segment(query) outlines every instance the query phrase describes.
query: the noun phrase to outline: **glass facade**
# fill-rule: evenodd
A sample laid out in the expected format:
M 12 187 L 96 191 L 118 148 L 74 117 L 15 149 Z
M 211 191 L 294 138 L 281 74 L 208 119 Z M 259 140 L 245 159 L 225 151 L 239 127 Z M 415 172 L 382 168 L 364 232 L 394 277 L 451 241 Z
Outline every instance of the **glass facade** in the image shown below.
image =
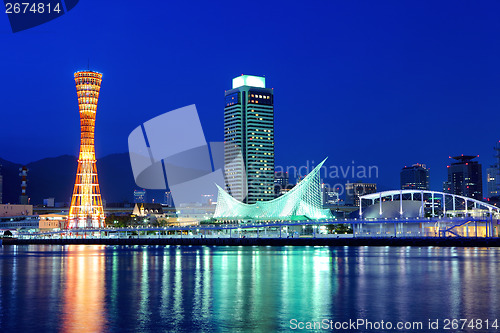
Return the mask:
M 225 98 L 225 105 L 226 107 L 238 104 L 240 104 L 239 95 L 241 94 L 237 93 L 232 93 L 234 94 L 227 95 Z
M 250 80 L 248 75 L 239 80 L 242 85 L 237 84 L 235 89 L 229 90 L 225 94 L 224 131 L 224 154 L 226 185 L 226 191 L 236 199 L 245 203 L 250 204 L 257 202 L 270 200 L 274 198 L 274 119 L 273 90 L 261 85 L 266 80 L 257 80 L 255 76 Z M 258 82 L 258 85 L 252 85 L 251 82 Z

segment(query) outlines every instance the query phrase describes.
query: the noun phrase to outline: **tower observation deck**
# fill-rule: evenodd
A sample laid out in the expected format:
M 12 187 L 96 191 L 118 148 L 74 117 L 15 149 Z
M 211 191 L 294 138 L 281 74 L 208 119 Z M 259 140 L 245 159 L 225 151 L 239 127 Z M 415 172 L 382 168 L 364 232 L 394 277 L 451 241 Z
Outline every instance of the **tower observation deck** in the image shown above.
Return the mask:
M 94 71 L 79 71 L 74 74 L 77 92 L 80 116 L 81 132 L 81 141 L 76 178 L 68 218 L 67 228 L 104 227 L 104 214 L 97 173 L 94 143 L 94 133 L 96 112 L 101 82 L 102 82 L 102 74 Z

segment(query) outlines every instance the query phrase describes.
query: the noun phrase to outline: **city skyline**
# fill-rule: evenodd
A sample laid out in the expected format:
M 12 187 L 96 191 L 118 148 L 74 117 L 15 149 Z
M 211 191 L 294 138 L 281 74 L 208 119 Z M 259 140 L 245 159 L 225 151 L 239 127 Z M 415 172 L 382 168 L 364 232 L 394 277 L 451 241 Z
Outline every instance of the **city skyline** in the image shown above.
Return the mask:
M 491 331 L 499 329 L 498 306 L 500 257 L 500 131 L 493 125 L 500 122 L 500 1 L 492 0 L 478 2 L 389 0 L 380 2 L 332 1 L 172 2 L 152 1 L 50 0 L 43 2 L 5 2 L 5 12 L 0 17 L 2 52 L 0 155 L 0 332 L 217 332 L 362 331 Z
M 187 15 L 173 16 L 166 10 L 167 20 L 157 20 L 159 14 L 143 13 L 126 22 L 110 12 L 116 9 L 127 18 L 132 18 L 127 6 L 117 9 L 108 4 L 100 4 L 101 12 L 94 13 L 92 0 L 80 4 L 68 14 L 26 33 L 5 36 L 5 48 L 19 50 L 14 54 L 4 55 L 8 68 L 3 72 L 7 79 L 0 83 L 5 94 L 5 124 L 14 124 L 2 128 L 0 150 L 3 159 L 24 164 L 43 158 L 68 154 L 78 156 L 78 148 L 71 144 L 78 139 L 79 125 L 74 113 L 77 104 L 68 74 L 88 65 L 105 73 L 104 95 L 98 120 L 102 127 L 96 129 L 97 158 L 126 151 L 126 137 L 134 127 L 160 113 L 186 105 L 197 104 L 208 141 L 223 141 L 223 96 L 232 79 L 242 73 L 266 76 L 268 87 L 275 88 L 277 95 L 275 133 L 276 165 L 299 165 L 329 156 L 328 164 L 349 165 L 353 160 L 359 165 L 378 165 L 380 170 L 379 183 L 387 188 L 396 188 L 399 183 L 399 170 L 405 165 L 424 162 L 432 172 L 431 188 L 439 189 L 446 176 L 447 157 L 462 154 L 480 155 L 479 160 L 484 166 L 495 164 L 492 148 L 500 138 L 497 133 L 486 129 L 485 122 L 499 122 L 500 66 L 492 55 L 500 51 L 495 34 L 500 24 L 493 13 L 500 8 L 497 2 L 470 8 L 463 4 L 432 4 L 404 5 L 394 1 L 386 8 L 371 3 L 361 8 L 349 3 L 325 3 L 323 12 L 310 3 L 301 8 L 287 7 L 282 17 L 271 14 L 278 4 L 266 4 L 269 12 L 261 13 L 257 7 L 246 9 L 241 20 L 228 15 L 229 8 L 218 4 L 201 4 L 207 14 L 196 18 Z M 227 27 L 244 21 L 253 18 L 243 25 L 270 43 L 266 53 L 242 53 L 236 58 L 226 51 L 218 37 L 223 32 L 238 50 L 248 43 Z M 95 16 L 97 22 L 88 28 L 94 39 L 82 50 L 80 41 L 70 32 L 83 25 L 86 15 Z M 185 40 L 196 40 L 196 34 L 202 34 L 204 42 L 191 45 L 190 53 L 185 50 Z M 189 12 L 185 4 L 169 4 L 178 13 Z M 173 32 L 168 41 L 159 41 L 160 31 Z M 462 135 L 464 127 L 478 129 L 474 136 Z M 0 31 L 11 31 L 6 18 L 0 21 Z M 40 56 L 35 61 L 28 55 L 33 48 L 40 50 Z M 144 39 L 133 32 L 145 29 L 149 32 Z M 50 84 L 41 84 L 40 77 L 52 77 Z M 134 94 L 124 94 L 131 88 L 130 82 L 142 82 L 133 86 Z M 413 131 L 424 141 L 411 139 Z M 289 23 L 290 16 L 304 24 Z M 123 31 L 128 39 L 115 37 Z M 282 37 L 272 39 L 273 31 Z M 305 135 L 299 128 L 311 129 Z M 38 139 L 42 127 L 44 140 Z M 155 4 L 161 8 L 168 8 L 166 4 Z M 465 14 L 471 22 L 461 20 Z
M 346 177 L 341 177 L 337 179 L 340 183 L 335 183 L 336 179 L 328 179 L 328 177 L 322 178 L 328 183 L 337 185 L 340 184 L 347 184 L 350 182 L 362 182 L 365 178 L 359 179 L 355 177 L 353 178 L 348 176 Z M 487 199 L 488 195 L 487 170 L 489 170 L 492 168 L 485 166 L 482 177 L 483 182 L 482 186 L 484 194 L 483 197 Z M 300 168 L 307 166 L 307 172 L 311 170 L 315 165 L 315 161 L 307 160 L 305 164 L 297 166 L 291 166 L 295 169 Z M 434 189 L 440 190 L 441 185 L 444 185 L 445 181 L 446 183 L 447 177 L 446 175 L 445 178 L 436 180 L 432 182 Z M 382 184 L 381 188 L 386 189 L 391 188 L 391 185 L 387 185 L 387 183 L 381 182 L 379 181 L 379 177 L 373 178 L 368 177 L 368 180 L 371 180 L 375 182 L 379 185 Z M 335 168 L 340 167 L 341 170 L 340 175 L 346 171 L 342 171 L 343 165 L 337 165 L 333 164 L 333 166 L 329 166 Z M 356 167 L 354 160 L 352 160 L 353 168 Z M 226 89 L 226 99 L 229 93 Z M 492 148 L 492 151 L 494 151 L 498 145 Z M 253 76 L 245 75 L 245 77 L 249 76 L 250 77 L 255 77 Z M 272 92 L 274 88 L 268 90 Z M 447 157 L 451 160 L 451 155 Z M 347 169 L 349 169 L 350 165 L 347 165 Z M 406 164 L 403 169 L 407 168 Z M 261 78 L 265 81 L 265 77 Z M 252 87 L 252 85 L 248 85 L 248 87 Z M 290 167 L 290 166 L 285 166 L 285 168 Z M 447 166 L 449 169 L 449 162 Z M 497 156 L 491 155 L 497 158 Z M 420 165 L 417 162 L 416 165 Z M 234 84 L 234 79 L 233 80 L 233 86 Z M 365 167 L 363 166 L 357 166 L 360 167 Z M 233 91 L 234 89 L 228 91 Z M 240 76 L 243 77 L 243 74 Z M 479 158 L 479 155 L 476 156 Z M 247 84 L 243 84 L 244 86 Z M 308 163 L 312 162 L 312 164 Z M 351 173 L 347 173 L 348 175 Z M 252 88 L 255 89 L 255 87 Z M 378 175 L 378 169 L 377 172 Z M 284 166 L 279 166 L 282 167 Z M 395 188 L 398 186 L 394 187 Z

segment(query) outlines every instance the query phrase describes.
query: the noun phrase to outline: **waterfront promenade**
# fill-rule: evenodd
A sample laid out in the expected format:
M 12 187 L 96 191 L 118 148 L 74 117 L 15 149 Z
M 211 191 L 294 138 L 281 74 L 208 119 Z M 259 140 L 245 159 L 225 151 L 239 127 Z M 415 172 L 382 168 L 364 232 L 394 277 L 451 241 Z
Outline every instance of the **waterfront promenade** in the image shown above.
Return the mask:
M 149 245 L 265 246 L 438 246 L 495 247 L 500 246 L 500 239 L 496 230 L 497 221 L 469 217 L 463 218 L 433 219 L 429 218 L 420 219 L 336 220 L 312 221 L 274 221 L 232 224 L 218 224 L 191 226 L 149 227 L 105 228 L 74 229 L 31 233 L 17 233 L 12 238 L 4 237 L 3 245 L 48 244 L 61 244 Z M 350 225 L 349 232 L 335 232 L 337 225 Z M 456 230 L 467 227 L 467 232 Z
M 48 245 L 89 244 L 100 245 L 157 245 L 161 246 L 170 245 L 243 246 L 428 246 L 451 247 L 500 247 L 500 238 L 432 237 L 326 237 L 270 238 L 266 237 L 242 238 L 216 237 L 204 237 L 200 235 L 196 237 L 178 237 L 158 236 L 138 237 L 130 236 L 130 238 L 100 238 L 96 237 L 80 238 L 33 238 L 29 239 L 11 238 L 3 238 L 3 246 L 14 245 L 43 244 Z

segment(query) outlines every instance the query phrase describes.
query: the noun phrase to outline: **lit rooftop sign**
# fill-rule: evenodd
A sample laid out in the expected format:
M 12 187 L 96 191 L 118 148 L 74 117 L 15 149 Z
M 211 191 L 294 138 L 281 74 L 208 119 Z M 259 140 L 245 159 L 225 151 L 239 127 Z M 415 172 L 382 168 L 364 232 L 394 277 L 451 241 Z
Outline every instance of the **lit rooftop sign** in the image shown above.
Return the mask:
M 266 78 L 262 77 L 247 75 L 243 75 L 233 79 L 232 84 L 232 88 L 234 89 L 243 86 L 250 86 L 254 87 L 265 88 L 265 79 Z

